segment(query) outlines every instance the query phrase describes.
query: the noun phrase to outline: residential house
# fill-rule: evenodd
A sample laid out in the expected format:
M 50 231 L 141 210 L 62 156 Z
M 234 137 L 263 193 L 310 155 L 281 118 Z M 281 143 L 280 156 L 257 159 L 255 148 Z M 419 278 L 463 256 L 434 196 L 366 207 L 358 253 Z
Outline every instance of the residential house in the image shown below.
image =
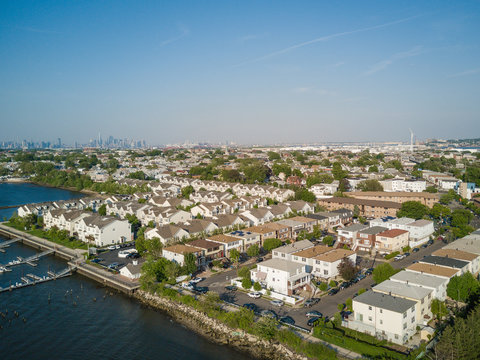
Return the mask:
M 272 258 L 278 258 L 287 260 L 292 261 L 292 254 L 294 253 L 314 246 L 314 244 L 308 240 L 302 240 L 283 246 L 279 247 L 273 250 L 272 251 Z
M 159 238 L 163 245 L 164 244 L 176 242 L 189 237 L 189 233 L 178 226 L 174 225 L 167 224 L 165 225 L 159 226 L 149 230 L 145 231 L 144 235 L 146 239 Z
M 468 271 L 469 266 L 471 262 L 467 261 L 459 260 L 447 257 L 428 255 L 430 256 L 426 256 L 419 260 L 419 264 L 430 264 L 438 266 L 452 269 L 461 271 L 457 275 L 461 275 Z
M 460 271 L 452 268 L 423 263 L 415 263 L 404 269 L 407 271 L 436 276 L 450 280 L 449 279 L 457 275 L 460 275 Z
M 359 230 L 357 233 L 356 242 L 352 250 L 369 251 L 375 248 L 376 239 L 377 235 L 387 230 L 387 228 L 379 226 L 375 226 L 363 230 Z
M 250 270 L 252 281 L 258 282 L 266 288 L 277 293 L 288 295 L 294 295 L 300 290 L 305 290 L 310 289 L 310 274 L 306 270 L 304 265 L 277 258 L 273 258 L 258 264 L 256 269 Z
M 338 228 L 337 231 L 338 236 L 337 243 L 341 246 L 346 245 L 350 247 L 351 249 L 355 245 L 358 231 L 364 230 L 368 228 L 368 225 L 360 224 L 355 224 L 342 228 Z
M 211 262 L 216 259 L 223 258 L 224 254 L 224 245 L 217 242 L 214 242 L 203 239 L 199 239 L 192 241 L 185 244 L 187 246 L 191 246 L 202 250 L 202 256 L 199 262 L 202 266 L 207 265 Z
M 353 314 L 349 316 L 348 320 L 346 324 L 348 328 L 369 334 L 378 338 L 387 340 L 401 345 L 405 344 L 416 331 L 416 308 L 418 302 L 373 291 L 368 291 L 354 298 L 352 303 L 353 309 Z
M 409 242 L 409 232 L 405 230 L 397 229 L 389 229 L 377 234 L 375 244 L 375 251 L 381 254 L 388 254 L 397 251 L 401 252 L 404 247 L 408 246 Z
M 209 236 L 206 239 L 206 240 L 217 243 L 223 245 L 224 249 L 224 256 L 229 257 L 233 249 L 235 249 L 239 252 L 243 254 L 244 250 L 243 238 L 222 234 L 217 235 Z
M 130 241 L 132 236 L 130 223 L 126 220 L 120 220 L 117 218 L 109 216 L 102 216 L 94 214 L 87 217 L 84 217 L 75 222 L 73 235 L 83 242 L 94 243 L 96 247 L 101 247 L 114 244 L 123 243 Z
M 258 245 L 259 249 L 261 245 L 261 238 L 260 234 L 253 232 L 249 231 L 245 229 L 246 230 L 235 230 L 227 235 L 241 239 L 242 239 L 243 245 L 243 251 L 246 252 L 250 246 L 254 245 Z
M 162 251 L 162 256 L 168 260 L 175 262 L 182 266 L 185 264 L 185 255 L 189 254 L 193 254 L 196 259 L 197 266 L 199 266 L 199 259 L 201 259 L 203 254 L 203 250 L 195 247 L 181 244 L 176 244 L 171 246 L 163 248 Z
M 396 202 L 388 201 L 367 200 L 367 199 L 344 197 L 330 197 L 332 198 L 319 199 L 318 204 L 324 207 L 328 210 L 333 210 L 341 208 L 346 208 L 354 212 L 358 210 L 358 214 L 361 216 L 375 218 L 385 216 L 396 216 L 397 211 L 401 209 L 401 204 Z
M 449 278 L 440 277 L 432 275 L 424 274 L 416 272 L 408 271 L 401 271 L 389 277 L 391 281 L 397 282 L 428 289 L 433 291 L 432 296 L 437 299 L 444 301 L 446 298 L 446 290 L 449 280 Z
M 274 218 L 273 214 L 266 208 L 255 208 L 251 209 L 241 213 L 241 215 L 249 219 L 253 224 L 254 225 L 260 225 L 270 221 Z
M 480 255 L 459 250 L 442 248 L 432 253 L 433 256 L 436 256 L 448 258 L 465 261 L 469 263 L 467 269 L 470 272 L 475 276 L 479 275 L 480 265 Z

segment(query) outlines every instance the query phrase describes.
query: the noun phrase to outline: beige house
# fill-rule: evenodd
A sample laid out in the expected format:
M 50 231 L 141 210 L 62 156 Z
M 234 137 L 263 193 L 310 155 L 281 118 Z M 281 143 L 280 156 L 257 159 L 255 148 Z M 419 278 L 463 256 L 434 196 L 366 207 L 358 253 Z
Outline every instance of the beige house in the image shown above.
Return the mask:
M 405 230 L 397 229 L 391 229 L 382 232 L 376 235 L 375 250 L 379 253 L 384 254 L 388 254 L 397 251 L 401 251 L 403 247 L 408 246 L 409 242 L 409 232 Z

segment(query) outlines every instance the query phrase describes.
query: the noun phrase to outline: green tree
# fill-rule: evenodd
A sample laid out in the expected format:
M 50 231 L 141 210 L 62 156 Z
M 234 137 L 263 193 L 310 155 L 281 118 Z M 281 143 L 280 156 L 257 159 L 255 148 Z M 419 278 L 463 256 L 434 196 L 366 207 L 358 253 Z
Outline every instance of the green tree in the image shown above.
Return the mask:
M 106 204 L 101 205 L 98 209 L 98 214 L 102 216 L 105 216 L 106 214 Z
M 188 253 L 184 255 L 184 264 L 186 273 L 189 274 L 194 273 L 197 269 L 197 261 L 196 256 L 192 253 Z
M 348 172 L 343 170 L 341 165 L 339 162 L 335 162 L 332 167 L 332 175 L 333 175 L 335 180 L 341 180 L 347 177 L 348 173 Z
M 431 311 L 435 318 L 441 320 L 444 316 L 448 315 L 448 311 L 446 306 L 444 302 L 438 299 L 433 299 L 431 303 Z
M 372 173 L 377 172 L 379 172 L 379 170 L 377 166 L 375 165 L 373 165 L 368 168 L 368 172 Z
M 459 276 L 455 276 L 451 278 L 447 286 L 447 295 L 451 298 L 455 300 L 463 302 L 467 302 L 471 296 L 478 293 L 480 288 L 480 284 L 470 272 L 467 272 Z
M 251 289 L 252 285 L 252 283 L 251 279 L 245 277 L 244 279 L 243 277 L 241 284 L 242 282 L 242 287 L 247 290 Z
M 430 186 L 426 187 L 425 191 L 431 193 L 437 193 L 438 191 L 436 187 L 434 186 Z
M 449 216 L 451 215 L 451 211 L 450 208 L 439 203 L 437 203 L 433 205 L 432 209 L 430 209 L 430 214 L 433 218 L 438 219 L 440 219 L 444 217 Z
M 347 298 L 345 303 L 348 311 L 353 311 L 353 300 L 351 298 Z
M 316 201 L 316 196 L 311 192 L 306 189 L 302 188 L 301 188 L 295 191 L 295 200 L 302 200 L 308 202 L 312 202 L 312 203 Z
M 383 191 L 383 187 L 378 180 L 372 179 L 367 179 L 369 180 L 365 180 L 359 183 L 357 187 L 358 190 L 366 192 L 367 191 Z
M 255 257 L 259 255 L 259 246 L 256 244 L 252 245 L 247 249 L 247 255 L 250 257 Z
M 460 227 L 468 225 L 473 218 L 473 214 L 469 210 L 465 209 L 457 209 L 452 212 L 451 218 L 452 217 L 451 221 L 451 225 L 456 227 Z
M 255 282 L 253 286 L 254 290 L 256 291 L 260 291 L 262 288 L 259 282 Z
M 237 263 L 239 260 L 240 256 L 240 252 L 236 249 L 232 249 L 230 252 L 230 254 L 229 258 L 235 263 Z
M 263 247 L 265 251 L 269 252 L 274 249 L 282 245 L 282 241 L 278 239 L 274 238 L 267 238 L 269 239 L 265 239 L 264 242 Z
M 267 154 L 269 158 L 270 161 L 279 160 L 281 159 L 280 155 L 278 153 L 271 151 L 270 150 Z
M 373 271 L 373 276 L 374 282 L 378 284 L 388 279 L 393 275 L 399 271 L 395 270 L 389 263 L 385 263 L 378 265 Z
M 330 235 L 325 236 L 322 240 L 322 243 L 328 246 L 332 246 L 334 241 L 333 237 Z
M 190 185 L 187 186 L 181 189 L 181 193 L 183 198 L 188 199 L 189 199 L 191 194 L 194 192 L 194 188 Z
M 254 333 L 264 339 L 269 340 L 273 339 L 274 338 L 277 331 L 278 322 L 276 320 L 269 317 L 262 317 L 262 318 L 258 320 L 255 324 L 254 329 Z
M 397 213 L 398 218 L 399 217 L 407 217 L 415 219 L 420 219 L 424 217 L 425 215 L 429 213 L 429 208 L 421 203 L 417 201 L 408 201 L 403 203 L 402 202 L 401 208 Z

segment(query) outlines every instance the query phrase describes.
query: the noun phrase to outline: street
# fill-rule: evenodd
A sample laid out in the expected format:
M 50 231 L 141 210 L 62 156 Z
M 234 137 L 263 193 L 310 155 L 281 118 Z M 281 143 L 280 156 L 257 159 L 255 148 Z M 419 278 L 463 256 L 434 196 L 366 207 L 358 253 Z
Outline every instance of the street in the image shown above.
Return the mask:
M 344 303 L 348 298 L 352 298 L 357 294 L 360 289 L 370 289 L 374 283 L 372 275 L 368 276 L 364 279 L 346 289 L 340 290 L 336 295 L 325 295 L 321 297 L 321 301 L 313 306 L 308 308 L 295 308 L 288 305 L 284 305 L 280 307 L 272 305 L 268 299 L 263 298 L 255 299 L 248 296 L 245 292 L 238 290 L 234 292 L 225 290 L 225 286 L 230 285 L 231 279 L 237 276 L 237 269 L 231 269 L 226 271 L 215 274 L 201 282 L 199 286 L 207 286 L 209 290 L 217 292 L 222 300 L 240 305 L 247 303 L 252 303 L 256 305 L 260 311 L 266 309 L 274 311 L 279 317 L 288 315 L 294 319 L 297 326 L 308 328 L 306 313 L 312 310 L 320 311 L 325 316 L 332 317 L 338 310 L 338 303 Z M 440 241 L 436 241 L 431 245 L 426 248 L 422 248 L 417 252 L 412 252 L 411 255 L 399 261 L 391 261 L 390 264 L 396 269 L 401 269 L 407 267 L 413 263 L 441 248 L 444 244 Z M 386 261 L 381 257 L 376 258 L 375 266 Z

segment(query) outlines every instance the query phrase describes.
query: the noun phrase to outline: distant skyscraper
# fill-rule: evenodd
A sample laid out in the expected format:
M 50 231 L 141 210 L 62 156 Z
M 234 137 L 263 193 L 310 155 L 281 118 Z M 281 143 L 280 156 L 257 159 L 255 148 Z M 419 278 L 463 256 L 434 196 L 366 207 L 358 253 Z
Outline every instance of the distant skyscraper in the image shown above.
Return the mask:
M 58 148 L 61 148 L 62 145 L 61 138 L 58 138 L 57 141 L 58 143 L 57 144 Z

